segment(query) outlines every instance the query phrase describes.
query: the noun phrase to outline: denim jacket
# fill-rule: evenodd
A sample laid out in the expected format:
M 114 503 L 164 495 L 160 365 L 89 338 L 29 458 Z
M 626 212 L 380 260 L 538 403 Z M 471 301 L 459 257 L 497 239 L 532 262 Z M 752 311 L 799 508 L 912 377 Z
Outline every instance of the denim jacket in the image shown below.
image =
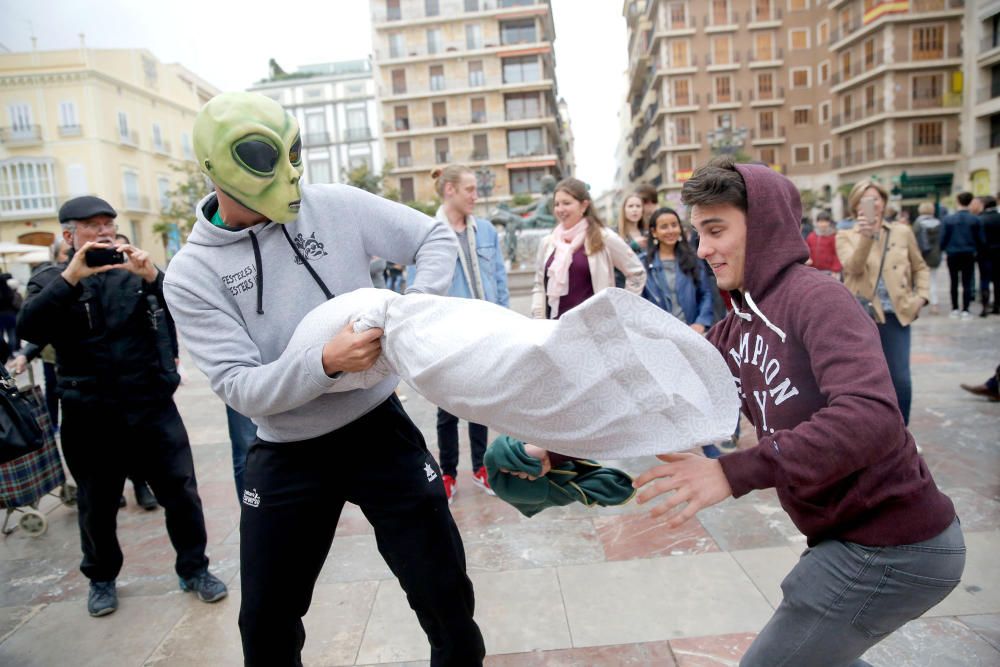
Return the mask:
M 700 324 L 707 328 L 713 324 L 713 298 L 704 261 L 698 260 L 696 267 L 699 279 L 697 285 L 679 266 L 675 274 L 676 282 L 675 290 L 687 324 Z M 667 312 L 673 312 L 671 296 L 662 292 L 661 288 L 666 282 L 661 261 L 657 253 L 653 259 L 642 296 Z M 640 259 L 645 267 L 646 257 L 644 252 Z

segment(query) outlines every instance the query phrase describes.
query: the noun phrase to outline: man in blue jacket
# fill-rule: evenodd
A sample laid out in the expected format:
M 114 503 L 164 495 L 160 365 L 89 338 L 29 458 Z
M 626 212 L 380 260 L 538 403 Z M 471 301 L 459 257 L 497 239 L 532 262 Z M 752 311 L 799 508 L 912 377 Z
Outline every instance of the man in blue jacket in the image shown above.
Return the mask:
M 973 285 L 975 260 L 977 251 L 982 241 L 981 225 L 979 219 L 968 210 L 974 196 L 968 192 L 961 192 L 956 197 L 958 208 L 957 212 L 947 216 L 942 221 L 944 226 L 941 243 L 941 247 L 946 254 L 950 280 L 950 292 L 952 307 L 950 317 L 968 319 L 972 317 L 969 308 L 974 296 Z M 962 285 L 962 305 L 959 311 L 958 291 L 959 277 Z

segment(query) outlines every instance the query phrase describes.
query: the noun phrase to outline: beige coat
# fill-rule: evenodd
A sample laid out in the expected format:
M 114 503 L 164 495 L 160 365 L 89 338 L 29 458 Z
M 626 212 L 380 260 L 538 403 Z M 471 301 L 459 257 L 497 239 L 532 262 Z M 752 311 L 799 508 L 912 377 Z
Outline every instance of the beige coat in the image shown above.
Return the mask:
M 615 285 L 614 269 L 616 268 L 626 276 L 625 290 L 641 296 L 646 280 L 646 273 L 640 261 L 630 247 L 615 233 L 605 228 L 602 232 L 605 247 L 602 251 L 592 254 L 586 240 L 585 245 L 594 293 Z M 545 265 L 554 251 L 553 237 L 550 233 L 540 244 L 536 260 L 536 272 L 532 296 L 532 318 L 544 319 L 546 310 L 545 279 Z
M 897 223 L 883 223 L 879 240 L 866 237 L 854 229 L 837 232 L 836 245 L 838 257 L 843 267 L 843 282 L 853 294 L 872 300 L 879 324 L 886 322 L 880 299 L 875 294 L 877 277 L 882 255 L 883 244 L 888 234 L 889 243 L 882 272 L 882 277 L 899 323 L 906 327 L 917 318 L 920 309 L 929 299 L 930 272 L 922 256 L 913 233 L 908 225 Z

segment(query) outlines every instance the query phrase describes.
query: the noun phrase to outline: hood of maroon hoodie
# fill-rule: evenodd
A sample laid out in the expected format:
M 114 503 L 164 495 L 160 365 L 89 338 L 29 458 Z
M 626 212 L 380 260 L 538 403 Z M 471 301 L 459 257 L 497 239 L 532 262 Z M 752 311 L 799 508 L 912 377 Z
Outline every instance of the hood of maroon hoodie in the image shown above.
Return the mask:
M 709 338 L 725 356 L 740 392 L 743 410 L 755 427 L 759 445 L 719 459 L 736 498 L 755 489 L 775 488 L 784 509 L 811 544 L 832 537 L 882 547 L 926 540 L 944 530 L 955 516 L 952 504 L 937 489 L 901 417 L 876 326 L 841 283 L 805 265 L 810 253 L 800 233 L 801 204 L 798 191 L 790 180 L 762 165 L 737 165 L 747 189 L 747 240 L 742 291 L 732 291 L 734 311 L 710 330 Z

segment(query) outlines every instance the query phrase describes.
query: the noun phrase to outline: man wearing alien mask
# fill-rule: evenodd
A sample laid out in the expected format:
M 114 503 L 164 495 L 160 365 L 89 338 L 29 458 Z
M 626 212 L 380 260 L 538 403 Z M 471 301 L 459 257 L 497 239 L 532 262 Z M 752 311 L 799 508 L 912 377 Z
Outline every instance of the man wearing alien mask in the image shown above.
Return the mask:
M 397 578 L 429 639 L 432 665 L 479 665 L 485 653 L 481 632 L 473 620 L 474 598 L 460 535 L 449 512 L 439 468 L 393 392 L 398 379 L 390 376 L 370 389 L 336 392 L 342 374 L 367 370 L 379 356 L 381 329 L 355 334 L 349 325 L 328 341 L 277 363 L 297 325 L 310 310 L 333 296 L 371 285 L 368 268 L 371 255 L 416 267 L 415 279 L 406 291 L 441 294 L 448 290 L 457 255 L 453 234 L 445 225 L 407 207 L 345 185 L 299 185 L 303 169 L 297 121 L 273 100 L 255 93 L 224 93 L 210 100 L 195 118 L 194 135 L 196 159 L 217 190 L 197 204 L 196 221 L 187 245 L 173 258 L 164 281 L 166 297 L 186 347 L 219 396 L 232 408 L 254 419 L 259 434 L 247 457 L 241 521 L 242 604 L 239 619 L 246 665 L 300 665 L 305 634 L 302 622 L 345 502 L 357 503 L 374 528 L 379 550 Z

